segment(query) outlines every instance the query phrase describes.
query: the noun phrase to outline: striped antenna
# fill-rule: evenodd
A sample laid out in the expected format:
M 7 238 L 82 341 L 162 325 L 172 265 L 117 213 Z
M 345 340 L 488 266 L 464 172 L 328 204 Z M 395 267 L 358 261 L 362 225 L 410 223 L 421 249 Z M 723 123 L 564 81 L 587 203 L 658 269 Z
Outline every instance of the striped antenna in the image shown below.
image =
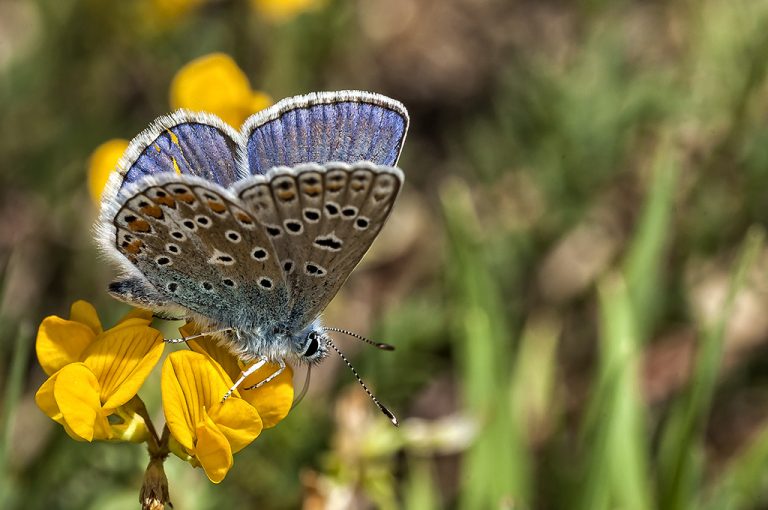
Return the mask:
M 390 351 L 394 351 L 395 347 L 389 344 L 381 342 L 376 342 L 371 340 L 356 333 L 346 330 L 338 328 L 328 327 L 321 328 L 326 332 L 330 331 L 345 334 L 367 343 L 376 347 L 380 349 Z
M 374 403 L 391 421 L 395 426 L 399 426 L 397 419 L 394 414 L 385 407 L 374 395 L 365 384 L 355 369 L 340 350 L 336 347 L 328 337 L 324 337 L 327 343 L 342 359 L 350 369 L 359 383 Z

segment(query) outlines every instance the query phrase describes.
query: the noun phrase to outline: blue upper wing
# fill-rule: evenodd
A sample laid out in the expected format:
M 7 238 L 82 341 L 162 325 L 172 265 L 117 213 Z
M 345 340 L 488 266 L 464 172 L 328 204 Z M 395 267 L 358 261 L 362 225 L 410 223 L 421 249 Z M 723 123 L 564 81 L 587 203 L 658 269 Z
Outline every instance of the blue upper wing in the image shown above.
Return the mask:
M 179 111 L 172 114 L 158 118 L 143 132 L 132 141 L 118 165 L 117 171 L 111 176 L 105 196 L 115 197 L 128 185 L 138 181 L 147 176 L 170 172 L 197 176 L 225 187 L 238 180 L 237 150 L 240 145 L 240 134 L 215 116 L 208 114 L 197 114 L 183 111 Z
M 408 126 L 408 115 L 404 106 L 399 102 L 378 94 L 355 91 L 315 93 L 282 100 L 272 107 L 254 115 L 245 122 L 242 132 L 246 145 L 240 156 L 251 175 L 265 174 L 270 168 L 278 166 L 293 166 L 303 163 L 347 162 L 369 161 L 379 165 L 393 166 L 397 163 Z

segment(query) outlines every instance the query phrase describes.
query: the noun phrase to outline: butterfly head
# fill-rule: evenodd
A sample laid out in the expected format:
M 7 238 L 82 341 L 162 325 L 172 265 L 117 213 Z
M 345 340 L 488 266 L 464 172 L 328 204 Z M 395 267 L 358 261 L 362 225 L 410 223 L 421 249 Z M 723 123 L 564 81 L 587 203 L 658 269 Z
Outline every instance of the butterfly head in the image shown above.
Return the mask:
M 327 339 L 324 335 L 322 327 L 317 323 L 313 323 L 297 333 L 291 333 L 289 329 L 277 326 L 274 330 L 275 341 L 272 345 L 277 345 L 282 344 L 291 346 L 288 357 L 293 357 L 297 362 L 313 365 L 318 363 L 328 356 L 329 350 Z
M 319 328 L 315 329 L 311 329 L 305 335 L 303 344 L 299 352 L 300 352 L 301 360 L 309 364 L 316 364 L 327 356 L 329 351 L 326 339 L 324 337 L 321 330 Z

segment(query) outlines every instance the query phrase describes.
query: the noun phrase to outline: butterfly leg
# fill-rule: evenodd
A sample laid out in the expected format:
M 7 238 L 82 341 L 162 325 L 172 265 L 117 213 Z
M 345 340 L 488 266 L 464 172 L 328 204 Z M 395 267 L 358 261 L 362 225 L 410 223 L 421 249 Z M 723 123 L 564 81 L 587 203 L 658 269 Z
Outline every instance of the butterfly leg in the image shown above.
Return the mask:
M 254 385 L 244 388 L 245 390 L 249 390 L 256 389 L 270 382 L 284 371 L 286 367 L 285 361 L 281 360 L 279 362 L 279 368 L 272 374 L 262 381 Z
M 261 356 L 258 361 L 253 364 L 247 368 L 243 371 L 238 379 L 222 398 L 221 402 L 223 403 L 226 399 L 230 397 L 231 395 L 246 378 L 258 370 L 267 363 L 267 359 L 265 356 Z
M 223 329 L 201 333 L 185 337 L 169 339 L 164 339 L 164 343 L 174 344 L 186 342 L 186 341 L 206 336 L 232 331 L 232 328 L 225 328 Z

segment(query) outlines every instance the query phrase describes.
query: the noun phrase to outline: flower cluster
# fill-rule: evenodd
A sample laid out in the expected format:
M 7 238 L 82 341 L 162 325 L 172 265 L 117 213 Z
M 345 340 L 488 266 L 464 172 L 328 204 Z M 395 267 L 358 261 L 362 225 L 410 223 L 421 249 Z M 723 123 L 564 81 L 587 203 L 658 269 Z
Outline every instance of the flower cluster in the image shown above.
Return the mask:
M 69 320 L 54 316 L 45 318 L 39 328 L 36 345 L 37 356 L 41 366 L 49 377 L 36 394 L 36 403 L 50 418 L 61 424 L 72 438 L 80 441 L 109 440 L 145 441 L 147 437 L 147 425 L 137 411 L 136 402 L 132 400 L 161 356 L 163 349 L 163 338 L 160 332 L 150 327 L 151 313 L 138 311 L 128 315 L 112 328 L 104 331 L 95 310 L 89 303 L 78 301 L 72 305 Z
M 220 401 L 245 367 L 212 339 L 204 337 L 198 341 L 189 341 L 190 350 L 172 352 L 163 363 L 161 378 L 162 400 L 168 434 L 157 434 L 142 399 L 136 394 L 162 356 L 164 345 L 162 334 L 151 326 L 151 312 L 133 310 L 110 329 L 104 330 L 93 306 L 83 300 L 72 304 L 69 320 L 52 315 L 44 319 L 39 328 L 36 345 L 38 360 L 48 377 L 36 394 L 36 403 L 50 418 L 59 423 L 72 438 L 81 441 L 105 440 L 114 441 L 147 442 L 150 450 L 152 472 L 157 470 L 157 462 L 171 452 L 196 467 L 202 467 L 210 480 L 218 484 L 233 465 L 233 455 L 255 440 L 263 429 L 274 426 L 286 416 L 293 402 L 292 371 L 288 369 L 268 383 L 255 390 L 244 392 L 235 391 L 225 402 Z M 256 384 L 277 370 L 277 366 L 268 364 L 247 378 L 245 386 Z M 190 336 L 197 331 L 192 324 L 181 328 L 181 333 Z

